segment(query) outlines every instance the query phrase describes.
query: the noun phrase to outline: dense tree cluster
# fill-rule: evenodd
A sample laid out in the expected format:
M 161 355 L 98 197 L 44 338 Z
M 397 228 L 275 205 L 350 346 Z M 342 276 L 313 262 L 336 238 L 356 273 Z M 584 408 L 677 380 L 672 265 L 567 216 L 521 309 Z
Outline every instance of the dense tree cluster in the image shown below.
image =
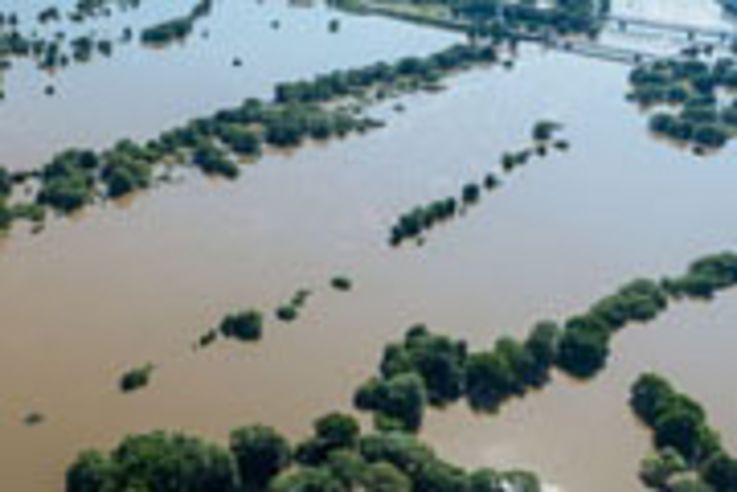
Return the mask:
M 718 433 L 708 425 L 705 411 L 699 404 L 688 396 L 679 392 L 662 376 L 652 373 L 647 373 L 640 376 L 631 388 L 630 405 L 640 420 L 653 431 L 653 438 L 657 453 L 647 457 L 642 461 L 640 477 L 647 486 L 661 491 L 684 490 L 698 490 L 718 492 L 731 492 L 737 489 L 737 460 L 731 457 L 722 445 Z
M 294 445 L 272 428 L 259 424 L 232 430 L 228 449 L 185 435 L 160 432 L 127 437 L 109 454 L 92 451 L 84 451 L 66 471 L 66 492 L 103 492 L 123 490 L 148 490 L 160 492 L 307 492 L 431 492 L 541 492 L 540 482 L 534 474 L 521 471 L 502 472 L 485 468 L 470 472 L 440 459 L 433 450 L 413 436 L 398 432 L 363 434 L 357 421 L 349 415 L 333 412 L 315 420 L 313 435 Z
M 386 346 L 380 366 L 379 376 L 373 377 L 357 389 L 354 399 L 357 408 L 374 412 L 375 422 L 380 428 L 391 428 L 414 431 L 421 425 L 426 402 L 437 407 L 456 401 L 465 396 L 472 407 L 479 410 L 494 410 L 506 399 L 524 394 L 528 388 L 542 386 L 548 379 L 550 369 L 555 361 L 560 337 L 560 329 L 555 323 L 546 321 L 536 324 L 527 340 L 521 343 L 510 337 L 501 337 L 492 349 L 468 353 L 466 342 L 430 332 L 422 325 L 409 328 L 402 343 L 393 343 Z
M 610 351 L 609 342 L 619 330 L 633 323 L 644 323 L 654 319 L 668 307 L 669 301 L 686 297 L 711 298 L 717 291 L 737 285 L 737 254 L 726 252 L 704 257 L 692 263 L 684 276 L 659 280 L 637 279 L 624 285 L 613 294 L 599 300 L 583 313 L 572 316 L 560 325 L 552 321 L 542 321 L 534 325 L 527 337 L 521 341 L 508 336 L 501 336 L 490 350 L 469 350 L 465 341 L 430 332 L 423 325 L 410 328 L 401 342 L 387 344 L 377 374 L 357 389 L 353 399 L 357 408 L 373 412 L 378 427 L 416 431 L 421 425 L 426 404 L 441 406 L 465 396 L 470 406 L 477 410 L 494 411 L 510 398 L 522 396 L 532 388 L 540 388 L 549 382 L 551 369 L 555 368 L 571 376 L 582 379 L 591 378 L 605 367 Z
M 716 149 L 724 146 L 734 135 L 737 128 L 737 99 L 731 96 L 718 95 L 719 90 L 728 93 L 737 87 L 737 65 L 733 58 L 720 58 L 712 62 L 704 61 L 694 55 L 682 58 L 661 60 L 638 66 L 630 74 L 631 91 L 627 98 L 645 107 L 668 106 L 663 110 L 655 111 L 650 118 L 649 127 L 652 132 L 680 142 L 693 144 L 696 149 Z
M 480 202 L 484 191 L 489 193 L 497 189 L 502 183 L 501 178 L 494 172 L 489 172 L 478 182 L 468 182 L 462 186 L 458 196 L 449 196 L 445 198 L 435 200 L 425 205 L 418 206 L 400 215 L 396 222 L 390 227 L 389 242 L 390 246 L 400 246 L 404 241 L 416 240 L 423 244 L 425 235 L 436 226 L 465 213 L 468 208 Z M 535 123 L 531 132 L 533 143 L 529 146 L 519 151 L 503 153 L 499 165 L 506 174 L 528 163 L 533 155 L 543 156 L 547 155 L 549 147 L 563 152 L 569 149 L 569 143 L 563 139 L 552 140 L 563 127 L 560 123 L 548 120 L 541 120 Z

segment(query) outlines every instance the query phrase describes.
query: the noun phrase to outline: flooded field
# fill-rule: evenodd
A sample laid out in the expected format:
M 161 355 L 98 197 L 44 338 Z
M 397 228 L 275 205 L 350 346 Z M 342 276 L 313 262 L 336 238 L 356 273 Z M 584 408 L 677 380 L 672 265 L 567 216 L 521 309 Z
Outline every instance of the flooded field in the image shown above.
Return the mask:
M 223 441 L 236 425 L 261 421 L 297 437 L 307 432 L 310 418 L 333 409 L 350 409 L 353 389 L 375 370 L 383 345 L 417 321 L 484 347 L 501 334 L 523 334 L 539 318 L 565 318 L 634 277 L 678 273 L 696 256 L 733 247 L 737 240 L 734 146 L 702 159 L 653 139 L 646 131 L 646 119 L 625 101 L 627 67 L 526 47 L 513 70 L 481 69 L 452 78 L 445 93 L 403 97 L 406 113 L 389 115 L 387 127 L 369 135 L 301 149 L 292 155 L 268 155 L 233 183 L 188 176 L 185 182 L 140 195 L 125 203 L 91 208 L 81 216 L 54 222 L 41 236 L 13 235 L 0 245 L 0 310 L 4 318 L 0 344 L 0 461 L 4 484 L 15 492 L 61 491 L 64 469 L 81 448 L 112 446 L 125 434 L 161 428 L 186 430 Z M 293 9 L 279 3 L 226 2 L 205 22 L 212 35 L 162 54 L 133 48 L 109 60 L 61 74 L 59 97 L 42 100 L 34 83 L 40 75 L 26 66 L 8 74 L 8 100 L 0 106 L 0 159 L 12 168 L 25 168 L 67 144 L 103 146 L 122 136 L 145 137 L 167 126 L 251 96 L 266 96 L 274 82 L 403 55 L 433 51 L 458 39 L 452 35 L 375 18 L 344 17 L 324 9 Z M 575 383 L 559 375 L 549 388 L 504 406 L 498 416 L 476 417 L 461 403 L 442 412 L 431 410 L 423 434 L 443 455 L 465 465 L 528 468 L 566 492 L 638 491 L 637 464 L 650 448 L 649 434 L 636 423 L 627 405 L 628 386 L 642 370 L 660 370 L 703 403 L 729 448 L 737 451 L 737 383 L 722 376 L 736 369 L 730 350 L 737 342 L 737 296 L 728 293 L 710 304 L 679 305 L 655 323 L 628 330 L 617 337 L 607 371 L 588 384 Z M 387 227 L 407 208 L 447 194 L 496 165 L 502 151 L 526 143 L 531 125 L 542 116 L 564 122 L 572 150 L 529 165 L 468 215 L 436 230 L 423 247 L 388 248 Z M 316 291 L 299 320 L 289 325 L 269 320 L 263 341 L 250 347 L 224 342 L 194 353 L 190 344 L 226 312 L 249 306 L 270 311 L 302 286 Z M 158 367 L 151 385 L 142 392 L 121 396 L 115 383 L 125 369 L 150 361 Z M 341 272 L 356 280 L 351 293 L 331 291 L 328 279 Z M 44 424 L 28 429 L 21 420 L 29 410 L 47 415 Z M 326 23 L 335 16 L 342 19 L 341 33 L 329 34 Z M 241 70 L 229 66 L 236 52 L 247 61 Z M 281 30 L 268 27 L 272 18 L 281 18 Z

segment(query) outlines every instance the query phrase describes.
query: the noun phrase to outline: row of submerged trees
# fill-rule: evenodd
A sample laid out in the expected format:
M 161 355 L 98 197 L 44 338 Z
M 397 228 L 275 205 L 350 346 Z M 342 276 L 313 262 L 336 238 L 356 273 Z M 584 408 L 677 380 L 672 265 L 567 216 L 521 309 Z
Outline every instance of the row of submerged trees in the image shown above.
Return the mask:
M 326 104 L 348 98 L 381 98 L 390 93 L 421 89 L 424 85 L 450 73 L 496 60 L 495 51 L 491 46 L 456 45 L 423 58 L 409 57 L 393 63 L 377 63 L 363 68 L 332 72 L 309 81 L 281 84 L 276 87 L 273 101 L 267 102 L 255 99 L 247 99 L 237 107 L 221 110 L 210 116 L 195 119 L 182 126 L 164 132 L 143 144 L 124 139 L 107 150 L 99 151 L 72 148 L 59 153 L 38 170 L 15 173 L 10 176 L 11 188 L 27 185 L 29 180 L 38 182 L 39 191 L 33 198 L 33 204 L 63 213 L 73 212 L 98 199 L 115 198 L 149 187 L 155 179 L 156 165 L 166 162 L 188 163 L 208 174 L 236 178 L 240 170 L 236 159 L 257 159 L 264 147 L 295 148 L 308 139 L 325 140 L 380 127 L 383 123 L 345 108 Z
M 596 302 L 586 312 L 571 317 L 561 324 L 551 321 L 543 321 L 535 324 L 527 338 L 522 341 L 508 336 L 500 337 L 491 349 L 471 351 L 466 342 L 430 332 L 423 326 L 412 327 L 406 334 L 403 341 L 386 345 L 377 375 L 358 387 L 354 397 L 355 407 L 373 413 L 376 428 L 417 431 L 421 426 L 426 405 L 442 406 L 466 397 L 472 409 L 483 411 L 496 411 L 501 404 L 516 396 L 523 396 L 528 390 L 545 386 L 549 381 L 551 369 L 555 368 L 575 378 L 586 379 L 592 378 L 605 367 L 610 351 L 610 342 L 613 335 L 630 324 L 651 321 L 667 308 L 669 301 L 685 298 L 710 299 L 717 291 L 737 285 L 737 254 L 727 252 L 702 258 L 692 263 L 683 275 L 660 280 L 638 279 L 626 284 L 615 293 Z
M 269 426 L 253 425 L 232 430 L 227 448 L 198 438 L 176 433 L 156 432 L 126 437 L 110 454 L 92 450 L 80 453 L 75 462 L 68 467 L 66 475 L 66 492 L 101 492 L 123 490 L 153 490 L 160 492 L 292 492 L 300 491 L 339 492 L 359 491 L 374 492 L 538 492 L 542 489 L 535 474 L 521 471 L 501 472 L 486 468 L 469 471 L 444 461 L 428 446 L 411 435 L 396 432 L 362 434 L 359 423 L 350 415 L 332 412 L 317 419 L 313 424 L 313 435 L 295 444 Z
M 662 375 L 647 373 L 640 376 L 631 388 L 630 404 L 633 411 L 642 423 L 652 430 L 656 452 L 646 457 L 641 463 L 640 478 L 646 486 L 659 491 L 686 492 L 729 492 L 737 490 L 737 461 L 723 447 L 718 432 L 709 425 L 705 411 L 700 404 L 685 394 L 678 392 Z
M 660 60 L 636 67 L 630 75 L 631 90 L 627 98 L 646 108 L 661 108 L 651 114 L 649 125 L 652 132 L 678 142 L 692 145 L 696 152 L 723 147 L 737 133 L 737 100 L 731 94 L 737 87 L 737 65 L 733 57 L 722 58 L 712 61 L 705 61 L 695 55 L 677 59 Z
M 211 13 L 213 5 L 213 0 L 198 0 L 189 13 L 186 15 L 162 22 L 144 29 L 141 31 L 141 43 L 151 45 L 161 45 L 176 41 L 181 41 L 188 37 L 192 32 L 196 23 L 201 19 L 207 16 Z
M 479 203 L 483 197 L 483 192 L 489 193 L 497 189 L 502 183 L 502 179 L 493 171 L 486 174 L 480 182 L 467 182 L 461 189 L 459 196 L 451 196 L 433 201 L 425 205 L 418 206 L 400 215 L 396 222 L 390 228 L 389 242 L 390 246 L 398 246 L 408 240 L 415 240 L 422 244 L 427 233 L 437 225 L 464 214 L 468 208 Z M 533 143 L 524 149 L 514 152 L 505 152 L 502 156 L 499 164 L 504 173 L 511 173 L 517 168 L 525 165 L 535 156 L 546 157 L 551 147 L 562 151 L 569 149 L 569 143 L 562 139 L 553 139 L 562 127 L 560 123 L 548 120 L 540 120 L 534 126 L 532 132 Z
M 262 339 L 266 325 L 266 317 L 263 312 L 257 309 L 245 309 L 226 314 L 217 324 L 200 335 L 193 346 L 194 350 L 203 349 L 213 344 L 220 338 L 228 339 L 243 343 L 254 343 Z M 123 373 L 118 382 L 118 387 L 122 392 L 127 393 L 142 389 L 148 385 L 156 368 L 152 363 L 147 364 L 130 369 Z M 279 305 L 274 311 L 274 318 L 283 322 L 291 322 L 296 320 L 309 299 L 313 295 L 313 291 L 308 289 L 298 289 L 292 296 L 289 302 Z M 334 290 L 340 292 L 346 292 L 351 290 L 354 282 L 346 276 L 334 276 L 330 281 L 330 287 Z

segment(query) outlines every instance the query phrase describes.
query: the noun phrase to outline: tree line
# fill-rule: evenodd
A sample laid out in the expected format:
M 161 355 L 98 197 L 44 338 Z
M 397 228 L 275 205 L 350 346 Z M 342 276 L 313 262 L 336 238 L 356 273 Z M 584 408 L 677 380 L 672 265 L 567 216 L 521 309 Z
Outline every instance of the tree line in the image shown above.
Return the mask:
M 321 140 L 344 137 L 352 133 L 361 133 L 383 126 L 382 122 L 343 107 L 328 104 L 339 100 L 382 99 L 392 94 L 422 89 L 424 84 L 435 83 L 441 77 L 497 59 L 493 46 L 460 44 L 425 57 L 406 57 L 394 63 L 376 63 L 359 69 L 339 70 L 316 77 L 312 80 L 277 84 L 272 101 L 249 98 L 238 106 L 220 110 L 209 116 L 196 118 L 183 125 L 166 131 L 144 143 L 123 139 L 110 148 L 101 151 L 79 148 L 70 148 L 55 155 L 39 169 L 8 174 L 12 188 L 25 186 L 30 181 L 39 182 L 39 190 L 29 203 L 64 214 L 83 208 L 96 200 L 113 199 L 150 187 L 157 178 L 158 165 L 165 162 L 189 164 L 207 174 L 233 179 L 241 172 L 235 158 L 255 160 L 260 157 L 263 147 L 298 148 L 306 139 Z M 0 206 L 0 226 L 9 226 L 14 216 Z
M 644 484 L 650 488 L 665 492 L 731 492 L 737 490 L 737 461 L 724 447 L 717 431 L 709 425 L 705 411 L 699 403 L 687 395 L 676 390 L 668 380 L 656 373 L 645 373 L 640 376 L 631 387 L 630 406 L 640 421 L 652 431 L 656 452 L 646 457 L 641 463 L 640 476 Z
M 353 397 L 357 409 L 372 412 L 376 428 L 416 432 L 421 427 L 426 406 L 441 407 L 465 397 L 469 405 L 477 411 L 493 412 L 512 398 L 524 396 L 530 389 L 543 388 L 550 380 L 551 370 L 556 369 L 572 377 L 584 380 L 590 379 L 605 368 L 610 352 L 610 343 L 613 336 L 625 327 L 650 321 L 666 310 L 670 302 L 686 298 L 709 300 L 719 291 L 737 285 L 737 253 L 725 252 L 701 258 L 693 262 L 683 274 L 658 280 L 640 278 L 627 283 L 614 293 L 594 303 L 587 311 L 570 317 L 561 323 L 545 320 L 535 324 L 523 341 L 510 336 L 499 337 L 492 348 L 471 350 L 466 341 L 431 332 L 423 324 L 410 328 L 402 341 L 388 344 L 384 350 L 377 374 L 358 387 Z
M 469 208 L 479 203 L 483 195 L 483 191 L 490 193 L 497 189 L 502 184 L 502 180 L 497 173 L 490 171 L 479 181 L 472 181 L 463 185 L 458 196 L 449 196 L 445 198 L 435 200 L 425 205 L 416 206 L 407 212 L 401 214 L 391 227 L 388 241 L 391 246 L 398 246 L 409 240 L 414 240 L 420 244 L 424 243 L 425 237 L 435 226 L 464 215 Z M 533 140 L 532 144 L 519 151 L 504 152 L 500 160 L 499 164 L 504 173 L 508 174 L 529 162 L 532 157 L 536 156 L 543 157 L 547 156 L 550 149 L 556 149 L 562 151 L 567 151 L 570 145 L 565 139 L 553 140 L 558 131 L 562 129 L 562 124 L 549 120 L 540 120 L 534 124 L 531 134 Z
M 68 468 L 66 474 L 66 492 L 105 492 L 125 490 L 148 490 L 160 492 L 346 492 L 355 491 L 378 492 L 541 492 L 540 482 L 533 473 L 522 471 L 499 471 L 486 468 L 469 471 L 445 461 L 438 457 L 432 448 L 411 435 L 397 432 L 363 434 L 357 419 L 347 414 L 332 412 L 314 420 L 312 436 L 294 444 L 273 428 L 262 425 L 252 425 L 238 428 L 231 432 L 227 447 L 182 434 L 159 431 L 126 437 L 109 453 L 92 450 L 82 452 Z

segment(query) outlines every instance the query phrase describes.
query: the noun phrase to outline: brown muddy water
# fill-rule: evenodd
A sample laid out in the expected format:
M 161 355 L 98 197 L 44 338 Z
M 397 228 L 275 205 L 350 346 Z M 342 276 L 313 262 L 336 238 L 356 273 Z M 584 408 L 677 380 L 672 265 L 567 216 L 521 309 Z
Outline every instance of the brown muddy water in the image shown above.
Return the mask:
M 535 320 L 574 313 L 633 277 L 678 272 L 694 257 L 737 245 L 734 144 L 713 157 L 697 158 L 649 137 L 645 118 L 625 102 L 626 67 L 527 48 L 514 70 L 483 69 L 455 77 L 444 94 L 405 96 L 406 113 L 391 115 L 386 129 L 324 146 L 309 146 L 290 156 L 273 155 L 246 169 L 237 182 L 208 181 L 192 174 L 183 183 L 142 194 L 127 204 L 94 208 L 78 218 L 55 221 L 42 235 L 15 234 L 0 247 L 0 311 L 3 315 L 0 349 L 0 489 L 21 492 L 61 491 L 64 469 L 82 447 L 111 447 L 125 434 L 161 428 L 179 429 L 224 441 L 233 426 L 260 421 L 297 436 L 307 432 L 311 418 L 333 409 L 349 409 L 353 389 L 376 368 L 382 346 L 419 320 L 482 347 L 503 334 L 523 335 Z M 638 461 L 650 448 L 648 435 L 632 419 L 626 402 L 629 385 L 642 370 L 660 370 L 703 403 L 729 446 L 737 451 L 737 383 L 729 376 L 737 367 L 731 349 L 737 342 L 737 293 L 727 294 L 712 303 L 676 306 L 655 323 L 627 330 L 616 339 L 609 368 L 590 384 L 573 383 L 560 377 L 544 391 L 507 404 L 496 417 L 473 417 L 462 404 L 429 414 L 423 434 L 443 455 L 462 464 L 530 468 L 562 490 L 573 492 L 641 491 L 636 475 Z M 221 80 L 204 69 L 178 73 L 165 84 L 156 70 L 184 70 L 165 53 L 151 62 L 160 68 L 110 75 L 124 59 L 88 68 L 100 77 L 87 105 L 71 91 L 86 78 L 71 71 L 63 77 L 70 93 L 52 101 L 12 95 L 0 112 L 33 113 L 33 145 L 14 140 L 13 125 L 0 117 L 3 157 L 47 155 L 59 142 L 89 141 L 102 146 L 110 136 L 144 135 L 218 105 L 263 92 L 275 80 L 313 73 L 316 67 L 345 66 L 398 56 L 396 37 L 407 52 L 432 51 L 454 40 L 448 35 L 376 19 L 345 18 L 341 37 L 332 38 L 331 53 L 311 48 L 333 14 L 322 10 L 288 10 L 270 4 L 253 10 L 263 24 L 276 15 L 301 25 L 290 35 L 285 20 L 279 49 L 248 33 L 243 44 L 261 55 L 249 82 L 233 82 L 230 67 Z M 526 144 L 531 124 L 542 116 L 563 120 L 572 151 L 533 163 L 511 176 L 502 188 L 465 216 L 433 231 L 424 247 L 393 250 L 384 244 L 388 228 L 398 214 L 419 203 L 450 194 L 496 165 L 500 152 Z M 252 347 L 223 342 L 194 353 L 189 344 L 229 310 L 251 307 L 271 310 L 302 286 L 316 290 L 298 321 L 287 325 L 270 320 L 263 340 Z M 124 370 L 150 361 L 158 366 L 149 388 L 122 396 L 115 385 Z M 338 272 L 356 280 L 351 293 L 332 292 L 327 282 Z M 27 411 L 42 411 L 47 421 L 30 429 L 21 422 Z M 140 112 L 125 111 L 132 95 L 147 86 Z M 66 125 L 57 104 L 79 108 Z M 198 63 L 214 63 L 203 47 Z M 91 126 L 96 111 L 106 116 Z M 22 71 L 15 83 L 23 91 Z

